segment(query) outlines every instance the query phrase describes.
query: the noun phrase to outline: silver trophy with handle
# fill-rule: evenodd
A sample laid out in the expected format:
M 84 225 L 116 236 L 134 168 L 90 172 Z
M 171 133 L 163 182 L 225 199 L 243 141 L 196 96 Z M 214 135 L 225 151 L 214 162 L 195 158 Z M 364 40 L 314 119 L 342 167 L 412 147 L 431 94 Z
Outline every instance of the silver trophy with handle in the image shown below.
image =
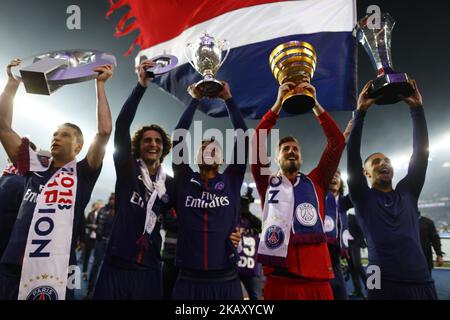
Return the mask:
M 225 61 L 230 51 L 230 43 L 226 40 L 219 40 L 205 33 L 199 40 L 193 43 L 188 43 L 185 48 L 185 55 L 188 61 L 195 70 L 203 76 L 202 80 L 196 83 L 196 87 L 200 92 L 204 96 L 213 98 L 218 96 L 218 94 L 222 91 L 223 87 L 222 83 L 215 78 L 216 74 Z

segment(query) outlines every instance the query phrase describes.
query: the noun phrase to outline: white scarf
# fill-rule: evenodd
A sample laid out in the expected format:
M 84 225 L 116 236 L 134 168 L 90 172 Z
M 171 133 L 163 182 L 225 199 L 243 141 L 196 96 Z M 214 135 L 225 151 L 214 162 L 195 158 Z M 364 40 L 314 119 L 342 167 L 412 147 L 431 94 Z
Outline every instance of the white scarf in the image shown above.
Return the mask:
M 293 226 L 294 199 L 293 184 L 283 175 L 279 174 L 276 176 L 271 176 L 269 181 L 275 181 L 276 180 L 281 183 L 277 189 L 279 191 L 276 196 L 277 201 L 277 205 L 268 205 L 270 202 L 273 196 L 270 192 L 272 190 L 270 184 L 266 194 L 263 212 L 263 228 L 258 249 L 258 254 L 283 258 L 287 258 L 289 240 L 290 238 L 290 231 Z M 269 236 L 266 242 L 266 232 Z M 270 237 L 271 233 L 274 237 Z
M 147 167 L 144 161 L 140 157 L 137 161 L 141 170 L 142 180 L 147 191 L 150 196 L 147 203 L 146 212 L 146 217 L 145 221 L 143 235 L 147 232 L 150 236 L 153 230 L 157 220 L 157 216 L 152 209 L 157 196 L 161 199 L 166 192 L 165 182 L 166 178 L 166 175 L 161 165 L 159 167 L 156 176 L 156 182 L 152 181 Z
M 65 300 L 71 245 L 77 185 L 77 169 L 75 159 L 53 174 L 37 197 L 32 220 L 29 230 L 21 274 L 18 300 L 35 300 L 39 298 Z M 39 160 L 36 153 L 30 149 L 30 171 L 39 172 L 48 170 L 50 162 L 46 168 Z

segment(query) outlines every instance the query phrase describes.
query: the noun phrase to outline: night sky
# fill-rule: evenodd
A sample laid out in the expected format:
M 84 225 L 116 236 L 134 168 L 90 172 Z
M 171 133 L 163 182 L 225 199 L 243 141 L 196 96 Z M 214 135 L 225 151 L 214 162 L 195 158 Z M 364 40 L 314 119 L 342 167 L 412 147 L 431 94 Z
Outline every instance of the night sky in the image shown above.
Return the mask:
M 106 0 L 73 1 L 59 0 L 20 0 L 10 1 L 0 0 L 0 87 L 4 85 L 6 78 L 5 67 L 12 58 L 58 49 L 81 48 L 92 48 L 113 53 L 118 58 L 118 67 L 113 78 L 106 85 L 114 122 L 124 101 L 135 85 L 137 79 L 133 69 L 135 56 L 138 49 L 129 57 L 123 56 L 137 35 L 137 31 L 117 40 L 113 35 L 115 26 L 127 9 L 118 10 L 109 20 L 104 19 L 110 3 Z M 397 22 L 393 32 L 392 51 L 395 70 L 407 73 L 417 80 L 424 99 L 424 104 L 430 136 L 431 145 L 440 143 L 447 134 L 450 145 L 450 84 L 448 59 L 450 48 L 448 33 L 450 29 L 449 10 L 439 1 L 365 1 L 358 1 L 358 18 L 364 16 L 368 5 L 377 4 L 392 15 Z M 21 135 L 28 135 L 41 149 L 49 149 L 51 136 L 58 124 L 68 121 L 79 124 L 85 134 L 87 142 L 94 135 L 96 123 L 94 81 L 63 87 L 50 97 L 30 95 L 20 88 L 16 101 L 13 128 Z M 412 150 L 412 131 L 408 107 L 402 102 L 395 105 L 373 107 L 367 116 L 363 140 L 363 157 L 375 151 L 381 151 L 392 157 L 409 156 Z M 297 136 L 301 141 L 304 160 L 303 171 L 308 172 L 315 166 L 319 159 L 325 144 L 322 130 L 311 114 L 279 120 L 280 136 L 291 134 Z M 145 95 L 131 129 L 135 130 L 143 124 L 157 123 L 170 130 L 174 127 L 184 108 L 177 100 L 153 86 Z M 449 196 L 450 167 L 443 166 L 446 162 L 450 163 L 450 146 L 447 144 L 431 154 L 426 184 L 422 195 L 423 199 Z M 108 153 L 103 170 L 95 189 L 92 199 L 107 199 L 109 192 L 113 191 L 115 176 L 111 153 L 112 137 Z M 359 88 L 376 75 L 364 50 L 360 45 L 358 66 Z M 66 25 L 66 8 L 74 3 L 81 8 L 81 30 L 67 30 Z M 232 127 L 228 120 L 210 118 L 198 112 L 195 119 L 202 120 L 204 128 L 217 128 L 222 130 Z M 343 130 L 351 116 L 351 112 L 331 113 Z M 6 154 L 0 149 L 0 167 L 5 164 Z M 346 159 L 345 151 L 340 167 L 345 171 Z M 248 127 L 256 127 L 257 120 L 247 121 Z M 165 168 L 170 169 L 170 157 L 165 160 Z M 405 174 L 400 170 L 397 174 L 396 181 Z M 88 149 L 86 145 L 79 158 L 83 157 Z M 245 181 L 252 181 L 249 175 Z

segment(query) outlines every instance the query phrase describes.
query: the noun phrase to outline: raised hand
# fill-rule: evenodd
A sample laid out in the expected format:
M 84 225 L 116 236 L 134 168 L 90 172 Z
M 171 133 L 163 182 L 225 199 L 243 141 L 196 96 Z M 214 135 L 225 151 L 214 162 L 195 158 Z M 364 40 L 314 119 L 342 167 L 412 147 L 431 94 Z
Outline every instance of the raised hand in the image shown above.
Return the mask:
M 196 88 L 196 84 L 194 83 L 189 86 L 187 90 L 190 96 L 195 99 L 200 100 L 203 98 L 203 97 L 200 91 Z
M 421 107 L 423 106 L 423 102 L 421 94 L 418 88 L 417 84 L 415 80 L 412 80 L 411 83 L 414 89 L 414 93 L 409 97 L 405 97 L 401 95 L 398 96 L 404 101 L 411 107 Z
M 9 82 L 18 86 L 20 84 L 21 80 L 22 79 L 16 79 L 12 73 L 11 69 L 13 68 L 11 67 L 15 67 L 21 64 L 21 60 L 17 58 L 15 59 L 13 59 L 7 67 L 8 82 Z
M 357 105 L 357 109 L 363 111 L 367 111 L 370 106 L 374 104 L 377 100 L 377 98 L 370 98 L 368 97 L 370 88 L 373 82 L 374 81 L 369 81 L 363 88 L 359 96 Z
M 138 79 L 138 80 L 141 86 L 146 87 L 147 87 L 153 78 L 146 72 L 146 68 L 147 69 L 156 65 L 155 61 L 149 60 L 145 60 L 141 62 L 141 64 L 137 67 Z
M 292 82 L 286 82 L 279 86 L 278 91 L 277 99 L 273 106 L 271 110 L 275 113 L 279 113 L 281 109 L 282 105 L 282 100 L 285 95 L 296 86 L 296 84 Z
M 223 87 L 222 91 L 218 94 L 218 97 L 224 99 L 222 100 L 227 100 L 231 98 L 232 96 L 230 88 L 228 83 L 224 81 L 221 81 Z
M 99 74 L 96 80 L 97 80 L 98 83 L 101 82 L 105 83 L 108 79 L 112 77 L 113 73 L 112 69 L 112 65 L 108 65 L 105 65 L 97 67 L 93 69 L 94 71 L 99 73 Z

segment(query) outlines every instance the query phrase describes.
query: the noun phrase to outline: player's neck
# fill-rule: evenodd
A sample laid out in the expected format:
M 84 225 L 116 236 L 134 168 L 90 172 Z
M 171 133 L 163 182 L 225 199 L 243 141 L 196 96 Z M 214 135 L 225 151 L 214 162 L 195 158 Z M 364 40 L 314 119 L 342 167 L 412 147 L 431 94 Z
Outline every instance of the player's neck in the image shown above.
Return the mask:
M 146 164 L 148 171 L 150 175 L 156 175 L 160 166 L 160 164 L 159 159 L 158 161 L 146 162 Z
M 289 172 L 282 170 L 281 173 L 287 178 L 291 181 L 295 181 L 297 179 L 298 171 Z
M 392 184 L 391 182 L 387 183 L 381 183 L 383 184 L 377 183 L 376 182 L 372 184 L 372 188 L 375 189 L 376 189 L 382 192 L 389 192 L 393 191 Z
M 68 163 L 76 159 L 74 158 L 68 158 L 64 159 L 56 158 L 52 158 L 52 167 L 55 168 L 61 168 L 63 167 Z
M 218 173 L 217 169 L 204 169 L 200 170 L 200 175 L 202 180 L 209 180 L 215 178 Z

